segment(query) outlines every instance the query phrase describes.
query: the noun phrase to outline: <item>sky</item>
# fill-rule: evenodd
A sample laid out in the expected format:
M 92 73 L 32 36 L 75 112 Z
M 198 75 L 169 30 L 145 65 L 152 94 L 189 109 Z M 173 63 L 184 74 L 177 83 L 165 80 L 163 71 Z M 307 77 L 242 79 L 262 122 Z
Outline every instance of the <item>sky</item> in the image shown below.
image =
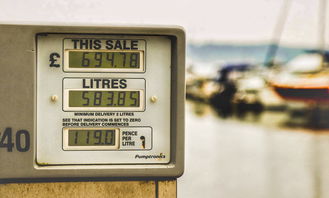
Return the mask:
M 77 23 L 100 24 L 146 24 L 179 25 L 185 28 L 189 42 L 250 43 L 264 43 L 276 40 L 278 36 L 274 36 L 274 31 L 285 0 L 175 0 L 165 0 L 161 1 L 155 0 L 62 0 L 31 0 L 27 1 L 21 0 L 0 0 L 0 23 L 8 22 L 13 23 L 28 22 L 33 23 Z M 318 0 L 292 0 L 281 38 L 282 44 L 296 46 L 315 46 L 319 45 L 319 30 L 318 21 L 319 5 Z

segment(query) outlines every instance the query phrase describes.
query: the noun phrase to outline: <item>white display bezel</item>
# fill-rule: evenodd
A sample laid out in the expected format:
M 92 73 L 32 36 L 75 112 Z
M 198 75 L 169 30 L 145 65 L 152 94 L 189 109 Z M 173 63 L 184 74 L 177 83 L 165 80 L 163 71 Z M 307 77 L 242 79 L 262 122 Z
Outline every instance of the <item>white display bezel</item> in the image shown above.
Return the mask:
M 36 125 L 36 163 L 43 166 L 64 165 L 87 165 L 91 167 L 95 165 L 112 165 L 117 167 L 134 165 L 168 164 L 171 159 L 171 127 L 172 97 L 171 93 L 172 83 L 172 41 L 166 36 L 107 35 L 49 34 L 37 38 L 37 53 L 36 114 L 37 118 Z M 82 39 L 135 40 L 139 40 L 138 50 L 144 50 L 144 72 L 137 73 L 91 72 L 64 72 L 64 49 L 74 49 L 72 39 Z M 83 150 L 67 151 L 63 149 L 63 128 L 89 128 L 93 126 L 97 128 L 120 128 L 121 143 L 123 135 L 121 131 L 126 128 L 136 128 L 141 135 L 147 135 L 148 149 L 143 149 L 132 146 L 120 145 L 118 150 L 101 150 L 95 151 Z M 93 110 L 85 108 L 81 111 L 74 109 L 64 110 L 64 105 L 68 94 L 67 89 L 97 90 L 142 90 L 141 108 L 129 110 L 126 106 L 116 110 L 110 108 Z M 50 66 L 49 57 L 54 53 L 61 55 L 55 62 L 59 67 Z M 98 119 L 99 117 L 108 121 L 84 121 L 84 119 Z M 136 139 L 135 143 L 140 144 L 140 140 Z M 160 158 L 148 156 L 161 156 Z M 85 125 L 81 123 L 91 123 Z
M 63 92 L 63 110 L 66 111 L 144 111 L 145 109 L 145 97 L 144 90 L 140 89 L 83 89 L 79 88 L 81 89 L 64 89 Z M 70 107 L 69 104 L 69 91 L 139 91 L 140 105 L 139 107 Z
M 106 72 L 117 73 L 137 73 L 144 72 L 145 70 L 145 55 L 144 50 L 110 50 L 100 49 L 96 50 L 84 49 L 65 49 L 64 56 L 64 67 L 63 67 L 65 72 L 97 72 L 102 73 Z M 127 68 L 70 68 L 69 65 L 69 52 L 72 51 L 76 51 L 95 52 L 135 52 L 140 53 L 140 68 L 136 69 Z
M 63 128 L 63 150 L 86 150 L 90 151 L 95 150 L 118 150 L 120 145 L 119 129 L 117 128 Z M 69 130 L 115 130 L 115 145 L 111 146 L 69 146 Z

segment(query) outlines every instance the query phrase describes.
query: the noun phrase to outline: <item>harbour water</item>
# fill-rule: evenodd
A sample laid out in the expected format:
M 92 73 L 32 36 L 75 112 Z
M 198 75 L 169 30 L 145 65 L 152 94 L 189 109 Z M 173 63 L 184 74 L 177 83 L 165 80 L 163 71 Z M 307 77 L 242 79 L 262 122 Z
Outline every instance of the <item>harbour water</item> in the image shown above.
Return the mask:
M 281 112 L 263 112 L 260 116 L 249 115 L 242 119 L 234 116 L 229 118 L 221 118 L 209 105 L 191 102 L 187 102 L 186 109 L 186 130 L 185 173 L 178 181 L 178 197 L 191 198 L 210 198 L 214 197 L 233 198 L 244 198 L 249 197 L 258 198 L 320 198 L 329 197 L 329 151 L 329 130 L 326 126 L 314 127 L 305 121 L 303 117 L 292 117 L 293 113 Z M 322 123 L 328 123 L 325 119 Z

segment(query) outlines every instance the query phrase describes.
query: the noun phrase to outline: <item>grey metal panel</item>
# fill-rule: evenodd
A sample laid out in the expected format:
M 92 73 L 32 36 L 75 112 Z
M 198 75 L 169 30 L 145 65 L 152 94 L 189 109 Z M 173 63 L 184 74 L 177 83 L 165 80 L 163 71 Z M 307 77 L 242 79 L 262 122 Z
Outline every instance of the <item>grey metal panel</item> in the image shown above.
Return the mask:
M 29 152 L 19 152 L 15 149 L 11 152 L 7 152 L 6 148 L 0 148 L 0 181 L 5 179 L 26 178 L 78 178 L 141 177 L 178 177 L 183 174 L 184 166 L 184 130 L 185 126 L 184 119 L 185 85 L 185 33 L 183 29 L 175 26 L 169 27 L 158 26 L 158 27 L 149 26 L 145 27 L 135 26 L 128 26 L 124 27 L 120 26 L 68 26 L 24 25 L 0 25 L 0 66 L 1 70 L 0 77 L 0 131 L 2 134 L 6 127 L 11 127 L 14 133 L 18 130 L 24 129 L 29 131 L 31 135 L 31 148 Z M 107 34 L 158 35 L 169 36 L 172 40 L 173 47 L 172 68 L 172 99 L 176 101 L 172 107 L 171 112 L 172 158 L 170 163 L 166 165 L 110 165 L 64 166 L 38 167 L 35 163 L 35 123 L 36 53 L 35 37 L 37 33 L 72 33 Z

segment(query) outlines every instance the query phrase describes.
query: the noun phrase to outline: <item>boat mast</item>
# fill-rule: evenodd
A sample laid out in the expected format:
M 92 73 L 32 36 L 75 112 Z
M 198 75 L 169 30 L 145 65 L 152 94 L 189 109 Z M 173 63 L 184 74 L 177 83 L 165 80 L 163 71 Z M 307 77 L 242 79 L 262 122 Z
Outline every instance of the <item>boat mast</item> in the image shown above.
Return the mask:
M 274 60 L 276 56 L 278 50 L 279 44 L 280 46 L 281 37 L 285 24 L 290 8 L 292 0 L 282 0 L 283 4 L 282 2 L 281 12 L 279 14 L 279 20 L 278 20 L 274 29 L 274 31 L 273 36 L 267 51 L 264 62 L 265 66 L 266 66 L 270 67 L 274 65 Z
M 322 69 L 325 65 L 326 49 L 326 41 L 325 37 L 326 33 L 326 0 L 319 0 L 319 25 L 318 23 L 319 27 L 319 48 L 320 52 L 322 55 L 322 61 L 321 65 Z

